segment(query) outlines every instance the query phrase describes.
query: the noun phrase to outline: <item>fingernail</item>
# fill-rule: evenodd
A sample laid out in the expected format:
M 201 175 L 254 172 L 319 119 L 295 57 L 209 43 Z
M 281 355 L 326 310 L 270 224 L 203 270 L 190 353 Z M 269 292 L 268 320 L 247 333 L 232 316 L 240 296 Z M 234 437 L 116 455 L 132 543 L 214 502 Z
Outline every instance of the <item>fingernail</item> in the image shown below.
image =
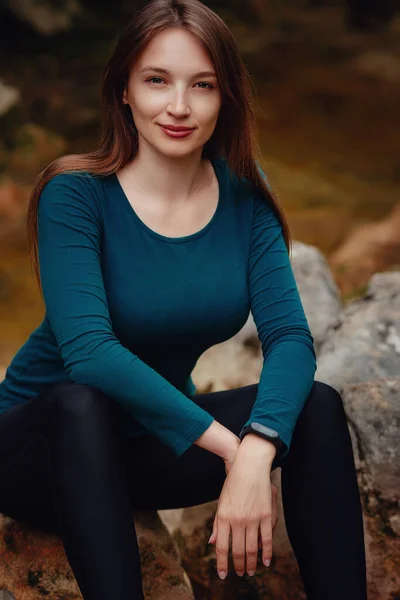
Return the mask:
M 212 538 L 212 533 L 208 541 L 208 545 L 210 543 Z
M 253 576 L 255 575 L 255 571 L 253 570 L 249 570 L 248 573 L 249 576 Z
M 219 576 L 221 579 L 225 579 L 226 575 L 226 572 L 224 571 L 218 571 Z
M 270 562 L 272 562 L 268 559 L 265 559 L 264 562 L 265 566 L 269 567 L 270 566 Z

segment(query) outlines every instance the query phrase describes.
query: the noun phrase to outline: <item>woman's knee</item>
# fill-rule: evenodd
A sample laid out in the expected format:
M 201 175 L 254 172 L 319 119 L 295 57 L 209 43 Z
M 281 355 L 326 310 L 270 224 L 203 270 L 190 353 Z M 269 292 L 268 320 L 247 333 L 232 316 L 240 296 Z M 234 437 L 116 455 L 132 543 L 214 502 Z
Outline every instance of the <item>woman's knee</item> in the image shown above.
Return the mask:
M 321 381 L 314 381 L 312 388 L 307 398 L 300 417 L 303 420 L 309 420 L 316 421 L 321 424 L 333 425 L 335 421 L 345 419 L 345 415 L 343 402 L 341 394 L 333 386 Z
M 52 410 L 56 415 L 64 417 L 72 418 L 76 417 L 80 419 L 85 416 L 103 415 L 108 419 L 113 407 L 113 400 L 108 396 L 102 392 L 88 385 L 68 381 L 57 384 L 49 391 L 48 400 L 50 401 Z

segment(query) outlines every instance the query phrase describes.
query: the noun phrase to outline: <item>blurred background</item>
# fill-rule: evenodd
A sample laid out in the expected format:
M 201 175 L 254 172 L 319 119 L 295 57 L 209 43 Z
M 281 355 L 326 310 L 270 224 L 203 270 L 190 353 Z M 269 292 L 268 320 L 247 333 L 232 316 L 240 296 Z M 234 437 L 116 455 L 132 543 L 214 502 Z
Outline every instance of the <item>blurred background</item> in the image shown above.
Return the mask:
M 317 246 L 328 260 L 344 301 L 362 293 L 373 272 L 400 268 L 400 154 L 399 149 L 400 113 L 400 29 L 399 2 L 388 0 L 297 0 L 289 3 L 272 0 L 206 0 L 206 4 L 218 12 L 230 26 L 256 87 L 258 126 L 264 166 L 286 212 L 294 239 Z M 133 10 L 144 4 L 140 1 L 56 0 L 5 0 L 0 9 L 0 362 L 5 365 L 45 315 L 29 265 L 25 235 L 27 198 L 35 175 L 53 159 L 65 153 L 90 151 L 97 145 L 99 129 L 99 98 L 101 73 L 118 34 Z

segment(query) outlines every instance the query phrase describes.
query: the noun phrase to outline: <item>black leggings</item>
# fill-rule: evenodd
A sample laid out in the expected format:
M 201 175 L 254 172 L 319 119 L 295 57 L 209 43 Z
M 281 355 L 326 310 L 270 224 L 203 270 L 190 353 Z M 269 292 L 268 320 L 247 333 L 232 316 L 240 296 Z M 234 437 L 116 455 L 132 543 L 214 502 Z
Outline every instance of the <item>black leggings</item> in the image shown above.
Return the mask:
M 0 512 L 18 520 L 59 535 L 84 600 L 135 600 L 143 599 L 141 566 L 132 509 L 160 510 L 187 507 L 218 499 L 226 476 L 224 464 L 221 458 L 193 444 L 178 459 L 165 444 L 150 434 L 126 439 L 121 435 L 118 404 L 107 395 L 86 385 L 64 382 L 48 389 L 45 393 L 0 414 Z M 366 600 L 365 556 L 362 513 L 351 441 L 340 394 L 329 385 L 316 380 L 295 427 L 290 451 L 282 462 L 282 498 L 287 529 L 309 600 Z M 236 389 L 195 395 L 191 398 L 237 435 L 248 418 L 257 393 L 257 383 Z

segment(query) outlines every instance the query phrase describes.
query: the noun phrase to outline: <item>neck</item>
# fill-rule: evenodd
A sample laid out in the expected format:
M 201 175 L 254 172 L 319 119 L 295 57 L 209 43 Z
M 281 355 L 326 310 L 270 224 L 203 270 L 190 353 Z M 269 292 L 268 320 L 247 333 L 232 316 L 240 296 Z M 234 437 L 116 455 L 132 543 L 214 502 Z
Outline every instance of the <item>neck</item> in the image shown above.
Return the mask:
M 145 193 L 170 204 L 178 204 L 188 202 L 204 183 L 205 163 L 201 158 L 201 148 L 198 152 L 182 157 L 170 157 L 157 153 L 152 149 L 145 147 L 140 150 L 135 158 L 123 169 L 127 178 L 135 181 L 135 187 L 139 187 Z

